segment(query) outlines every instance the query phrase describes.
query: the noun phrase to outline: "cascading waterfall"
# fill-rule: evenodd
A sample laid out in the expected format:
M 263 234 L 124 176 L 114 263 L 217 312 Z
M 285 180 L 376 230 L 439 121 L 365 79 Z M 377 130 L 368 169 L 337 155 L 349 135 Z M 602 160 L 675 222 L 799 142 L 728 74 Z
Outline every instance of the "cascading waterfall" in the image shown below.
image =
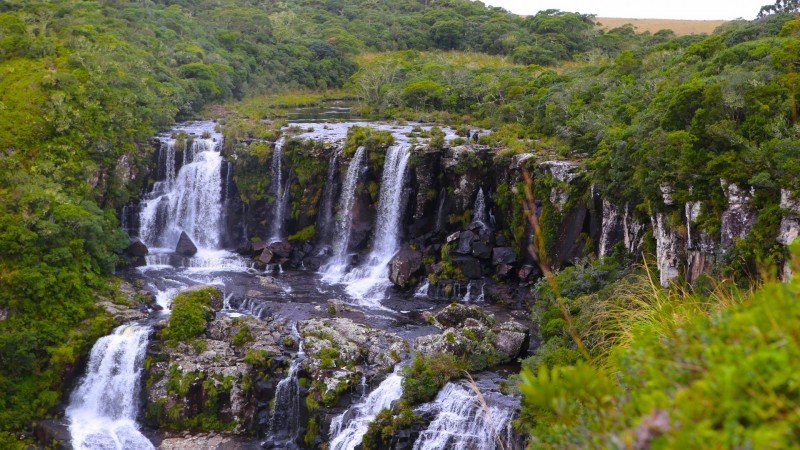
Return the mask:
M 132 324 L 119 326 L 113 333 L 98 340 L 92 349 L 86 375 L 72 394 L 69 406 L 66 411 L 73 447 L 77 449 L 141 450 L 154 448 L 148 439 L 140 433 L 136 418 L 139 407 L 140 380 L 142 365 L 146 350 L 150 328 Z
M 329 283 L 335 283 L 341 281 L 348 264 L 348 250 L 352 224 L 353 209 L 355 202 L 355 189 L 360 173 L 366 151 L 364 147 L 359 147 L 349 164 L 342 190 L 338 207 L 338 215 L 335 225 L 333 247 L 333 255 L 322 269 L 322 280 Z
M 430 290 L 430 285 L 429 280 L 425 279 L 424 283 L 419 286 L 414 295 L 415 298 L 423 298 L 428 296 L 429 288 Z
M 511 441 L 512 430 L 511 425 L 515 409 L 484 405 L 473 391 L 464 384 L 449 382 L 439 393 L 434 401 L 419 408 L 421 412 L 435 414 L 435 417 L 426 430 L 421 433 L 412 450 L 437 450 L 445 448 L 455 450 L 494 450 L 498 448 L 506 448 Z
M 204 137 L 196 137 L 184 152 L 185 165 L 174 175 L 174 150 L 176 142 L 174 138 L 163 138 L 162 147 L 165 158 L 164 179 L 155 183 L 153 189 L 143 200 L 140 216 L 140 238 L 150 248 L 174 249 L 182 230 L 186 232 L 199 249 L 219 249 L 221 232 L 221 195 L 222 185 L 221 168 L 223 159 L 220 153 L 221 135 L 213 132 L 213 122 L 201 122 L 192 126 L 188 131 L 200 131 Z
M 389 407 L 402 396 L 402 378 L 399 374 L 399 369 L 395 369 L 394 373 L 390 375 L 373 391 L 362 401 L 354 405 L 346 411 L 332 420 L 329 434 L 331 438 L 328 450 L 354 450 L 362 441 L 363 437 L 366 433 L 369 425 L 382 410 Z
M 488 229 L 488 224 L 484 193 L 481 187 L 477 195 L 473 208 L 472 215 L 472 223 L 480 226 L 482 230 Z
M 339 150 L 332 152 L 328 167 L 326 182 L 321 203 L 320 214 L 317 224 L 318 234 L 321 244 L 327 244 L 331 242 L 332 236 L 334 229 L 334 223 L 333 210 L 335 199 L 335 193 L 336 189 L 335 180 L 337 165 L 340 152 Z
M 280 381 L 276 388 L 274 407 L 271 414 L 269 429 L 269 435 L 273 442 L 281 442 L 288 445 L 298 438 L 300 426 L 300 387 L 298 379 L 298 373 L 305 358 L 302 338 L 293 323 L 291 333 L 298 343 L 298 352 L 292 360 L 287 376 Z
M 364 306 L 380 307 L 380 301 L 386 288 L 392 285 L 388 279 L 388 264 L 398 250 L 404 199 L 402 195 L 403 191 L 406 171 L 410 157 L 410 144 L 403 143 L 394 145 L 388 150 L 385 159 L 378 204 L 376 226 L 372 248 L 364 264 L 354 269 L 344 276 L 343 281 L 346 285 L 346 293 Z
M 273 186 L 273 192 L 275 196 L 271 235 L 271 242 L 281 241 L 283 237 L 282 235 L 283 231 L 285 211 L 287 198 L 288 186 L 283 186 L 282 163 L 282 151 L 285 141 L 284 137 L 280 137 L 275 143 L 273 153 L 271 170 Z

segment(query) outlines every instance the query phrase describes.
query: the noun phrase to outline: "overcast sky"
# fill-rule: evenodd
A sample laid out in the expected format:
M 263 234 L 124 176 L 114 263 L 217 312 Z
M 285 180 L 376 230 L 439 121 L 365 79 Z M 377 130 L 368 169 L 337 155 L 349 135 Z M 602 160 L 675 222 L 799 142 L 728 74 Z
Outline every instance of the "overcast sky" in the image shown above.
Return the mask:
M 700 19 L 704 20 L 723 19 L 727 20 L 737 18 L 754 19 L 762 5 L 775 2 L 772 0 L 669 0 L 665 1 L 647 0 L 491 0 L 482 0 L 485 4 L 502 7 L 517 14 L 534 14 L 540 10 L 551 9 L 558 9 L 564 11 L 594 14 L 600 17 L 644 18 L 677 19 Z

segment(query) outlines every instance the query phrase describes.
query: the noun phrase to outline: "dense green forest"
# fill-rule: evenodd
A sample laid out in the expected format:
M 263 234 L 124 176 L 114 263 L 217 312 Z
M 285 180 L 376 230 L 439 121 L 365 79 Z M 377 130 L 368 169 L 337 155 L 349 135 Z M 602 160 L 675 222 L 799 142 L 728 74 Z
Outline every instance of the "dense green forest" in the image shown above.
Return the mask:
M 424 118 L 457 125 L 474 124 L 495 130 L 481 141 L 497 148 L 498 158 L 533 150 L 586 160 L 591 178 L 609 198 L 635 205 L 643 216 L 658 207 L 661 183 L 673 185 L 677 201 L 706 200 L 700 227 L 714 233 L 725 201 L 718 187 L 721 178 L 757 188 L 758 227 L 730 253 L 721 274 L 752 282 L 788 256 L 773 239 L 780 219 L 780 188 L 800 192 L 797 110 L 800 61 L 800 19 L 790 12 L 730 23 L 710 36 L 675 37 L 670 31 L 640 35 L 628 27 L 602 32 L 587 15 L 549 11 L 523 18 L 467 0 L 426 1 L 304 0 L 294 2 L 226 1 L 42 1 L 4 0 L 0 8 L 0 318 L 0 447 L 11 446 L 61 400 L 63 379 L 111 324 L 95 304 L 98 296 L 114 297 L 113 269 L 129 240 L 119 229 L 115 212 L 133 193 L 120 166 L 140 167 L 150 159 L 149 137 L 179 119 L 193 117 L 208 105 L 250 99 L 231 108 L 256 110 L 263 94 L 340 89 L 361 101 L 364 114 L 379 118 Z M 526 364 L 522 385 L 526 401 L 520 427 L 531 432 L 538 446 L 603 447 L 629 445 L 644 419 L 653 422 L 651 437 L 671 446 L 781 447 L 798 441 L 797 374 L 788 370 L 797 358 L 797 284 L 770 283 L 755 294 L 726 283 L 702 293 L 649 289 L 649 276 L 611 260 L 569 269 L 558 278 L 591 354 L 582 356 L 553 303 L 561 296 L 544 283 L 536 287 L 544 301 L 535 313 L 546 329 L 545 344 Z M 657 430 L 660 410 L 669 410 L 688 427 Z M 627 321 L 591 320 L 587 313 L 624 310 Z M 719 379 L 741 382 L 732 393 L 714 383 Z M 758 400 L 750 407 L 744 392 Z

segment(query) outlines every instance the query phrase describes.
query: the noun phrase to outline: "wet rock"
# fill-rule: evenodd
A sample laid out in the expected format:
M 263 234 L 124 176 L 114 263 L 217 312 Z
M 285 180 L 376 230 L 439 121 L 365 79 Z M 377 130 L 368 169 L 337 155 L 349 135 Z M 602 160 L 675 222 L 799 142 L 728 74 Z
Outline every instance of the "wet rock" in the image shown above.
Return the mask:
M 328 319 L 312 319 L 299 322 L 298 329 L 305 339 L 307 353 L 309 358 L 306 364 L 312 372 L 329 368 L 328 363 L 321 355 L 324 348 L 335 348 L 338 354 L 332 367 L 344 367 L 365 364 L 376 366 L 385 373 L 390 371 L 408 349 L 407 343 L 403 339 L 392 333 L 370 327 L 345 318 L 332 318 Z
M 517 273 L 518 278 L 522 281 L 529 281 L 538 275 L 539 271 L 535 266 L 531 265 L 523 265 Z
M 149 253 L 149 249 L 141 240 L 137 239 L 132 239 L 130 244 L 126 251 L 127 254 L 133 257 L 143 258 Z
M 446 241 L 447 243 L 451 243 L 457 241 L 459 238 L 461 233 L 460 232 L 456 232 L 451 234 L 446 237 Z
M 492 265 L 508 264 L 512 264 L 516 262 L 516 255 L 512 247 L 496 247 L 492 249 Z
M 273 262 L 275 256 L 273 252 L 270 248 L 263 248 L 258 258 L 258 262 L 259 262 L 265 265 Z
M 465 255 L 469 255 L 472 250 L 472 244 L 479 238 L 476 234 L 471 231 L 465 231 L 460 233 L 458 241 L 458 244 L 454 250 L 454 253 Z
M 512 272 L 513 274 L 513 266 L 509 264 L 500 264 L 495 267 L 495 274 L 500 277 L 508 277 Z
M 471 252 L 472 256 L 480 259 L 487 260 L 491 258 L 492 251 L 492 247 L 487 244 L 478 241 L 473 243 L 471 247 Z
M 474 320 L 488 326 L 494 323 L 494 316 L 488 313 L 480 307 L 473 305 L 455 304 L 451 304 L 438 312 L 432 316 L 436 324 L 442 328 L 459 327 L 465 324 L 468 319 Z
M 160 450 L 260 450 L 261 447 L 258 441 L 239 437 L 221 434 L 212 433 L 210 434 L 201 434 L 186 436 L 173 436 L 163 439 L 158 448 Z
M 480 279 L 482 276 L 482 271 L 480 263 L 476 258 L 469 256 L 457 256 L 452 259 L 453 264 L 460 269 L 462 274 L 469 279 Z
M 404 248 L 393 257 L 390 263 L 389 279 L 395 285 L 403 289 L 409 287 L 413 276 L 419 272 L 422 264 L 422 252 L 408 248 Z
M 177 254 L 188 257 L 194 256 L 198 250 L 196 246 L 189 236 L 185 232 L 181 232 L 175 251 Z
M 258 422 L 258 404 L 250 399 L 251 395 L 264 395 L 253 391 L 253 386 L 258 384 L 262 373 L 275 371 L 280 360 L 281 351 L 278 342 L 282 334 L 272 323 L 251 318 L 234 318 L 223 316 L 209 322 L 204 334 L 191 342 L 179 342 L 172 347 L 154 339 L 147 351 L 151 361 L 146 372 L 144 415 L 145 422 L 152 426 L 181 429 L 200 415 L 213 419 L 214 423 L 225 428 L 233 427 L 232 434 L 253 433 Z
M 286 259 L 290 258 L 292 251 L 292 245 L 287 242 L 276 242 L 269 244 L 268 248 L 269 248 L 273 255 L 281 259 Z
M 43 444 L 50 448 L 65 450 L 70 450 L 74 447 L 71 444 L 71 435 L 69 431 L 69 424 L 61 420 L 44 420 L 37 423 L 34 430 L 34 434 L 38 442 Z

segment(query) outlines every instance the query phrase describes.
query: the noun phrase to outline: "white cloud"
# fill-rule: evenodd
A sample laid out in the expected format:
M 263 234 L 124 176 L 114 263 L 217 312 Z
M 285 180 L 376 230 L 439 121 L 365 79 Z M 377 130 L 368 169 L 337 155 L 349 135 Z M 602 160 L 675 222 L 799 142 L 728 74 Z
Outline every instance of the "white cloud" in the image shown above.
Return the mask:
M 482 0 L 486 5 L 498 6 L 518 14 L 534 14 L 539 11 L 549 9 L 594 14 L 601 17 L 646 18 L 673 19 L 700 19 L 704 20 L 723 19 L 727 20 L 741 17 L 747 19 L 755 18 L 761 6 L 768 3 L 773 3 L 773 0 L 672 0 L 668 1 L 628 0 Z

